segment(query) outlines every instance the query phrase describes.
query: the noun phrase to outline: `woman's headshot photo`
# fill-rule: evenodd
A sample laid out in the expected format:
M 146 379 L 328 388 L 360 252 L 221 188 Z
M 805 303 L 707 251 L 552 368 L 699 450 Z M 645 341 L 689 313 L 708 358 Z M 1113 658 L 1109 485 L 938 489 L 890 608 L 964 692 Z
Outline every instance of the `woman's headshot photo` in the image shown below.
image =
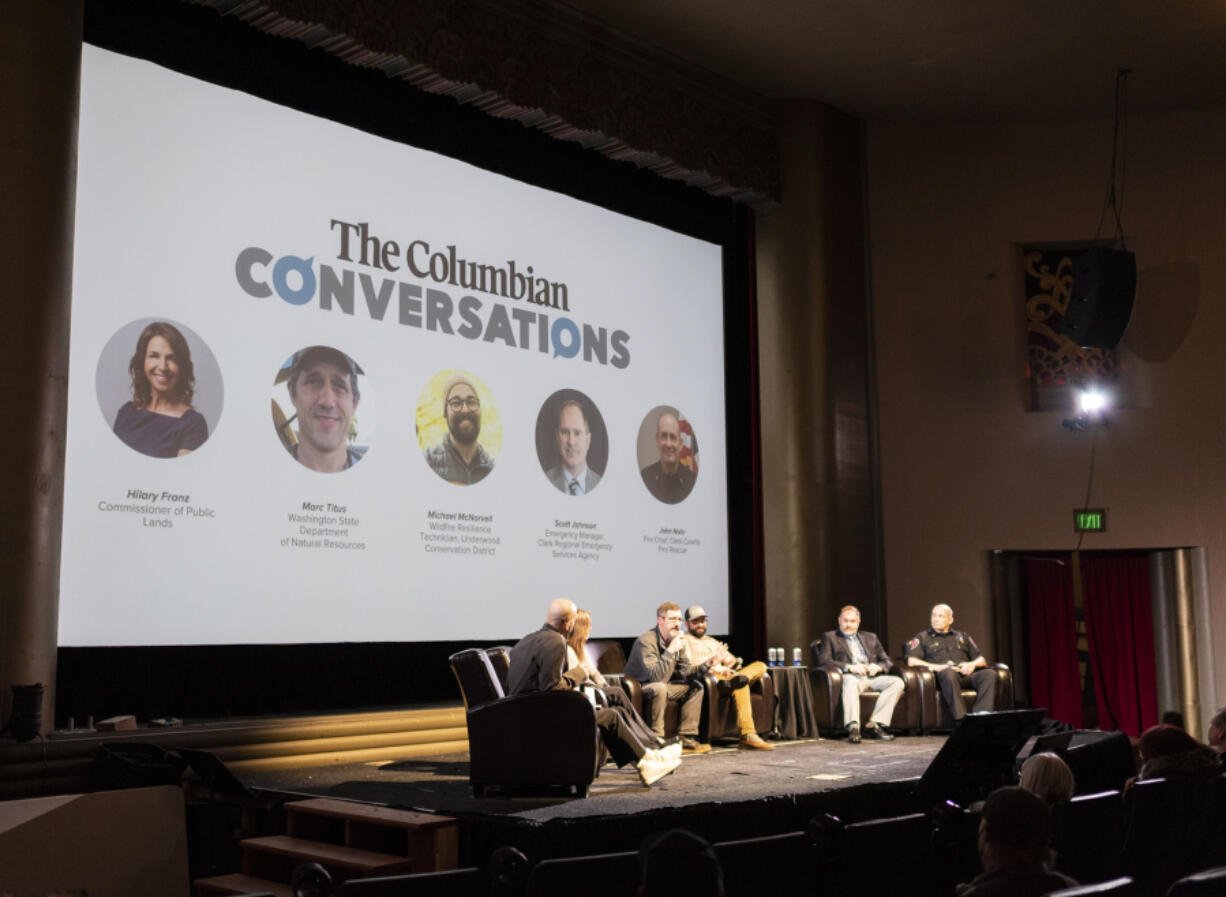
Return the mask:
M 608 459 L 608 436 L 604 421 L 598 409 L 586 394 L 574 389 L 561 389 L 547 398 L 539 410 L 536 426 L 536 447 L 539 461 L 547 479 L 557 489 L 567 496 L 584 496 L 596 488 L 605 472 Z
M 206 442 L 221 410 L 221 377 L 216 361 L 202 341 L 189 329 L 164 320 L 145 320 L 126 325 L 111 338 L 100 357 L 96 383 L 100 402 L 115 435 L 129 447 L 142 454 L 158 458 L 175 458 L 190 454 Z M 209 393 L 206 410 L 200 407 L 205 389 Z M 125 361 L 126 371 L 119 367 Z

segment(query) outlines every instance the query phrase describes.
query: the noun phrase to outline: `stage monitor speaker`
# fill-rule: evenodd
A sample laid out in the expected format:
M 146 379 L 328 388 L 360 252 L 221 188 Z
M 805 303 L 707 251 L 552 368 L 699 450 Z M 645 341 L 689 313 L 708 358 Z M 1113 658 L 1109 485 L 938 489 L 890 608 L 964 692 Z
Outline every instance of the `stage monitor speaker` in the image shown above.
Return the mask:
M 1038 730 L 1046 714 L 1044 708 L 970 713 L 957 722 L 952 733 L 921 777 L 920 793 L 925 801 L 955 800 L 965 806 L 975 800 L 983 798 L 995 788 L 1016 783 L 1016 759 L 1029 738 Z
M 1082 347 L 1113 349 L 1117 346 L 1129 322 L 1136 292 L 1136 261 L 1133 252 L 1100 248 L 1091 249 L 1074 259 L 1072 292 L 1061 328 L 1063 333 Z

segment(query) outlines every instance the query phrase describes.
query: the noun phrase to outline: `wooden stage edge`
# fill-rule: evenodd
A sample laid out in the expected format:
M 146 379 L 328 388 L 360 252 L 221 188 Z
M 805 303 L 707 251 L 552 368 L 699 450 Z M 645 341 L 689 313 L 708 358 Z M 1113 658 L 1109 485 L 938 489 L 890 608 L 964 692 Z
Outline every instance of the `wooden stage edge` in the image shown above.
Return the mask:
M 0 800 L 77 793 L 88 790 L 90 773 L 99 745 L 115 743 L 145 743 L 168 749 L 183 747 L 210 751 L 239 776 L 254 772 L 390 760 L 467 750 L 467 732 L 463 704 L 447 703 L 409 708 L 383 709 L 304 716 L 284 716 L 184 722 L 179 728 L 148 727 L 110 732 L 53 732 L 23 743 L 0 738 Z

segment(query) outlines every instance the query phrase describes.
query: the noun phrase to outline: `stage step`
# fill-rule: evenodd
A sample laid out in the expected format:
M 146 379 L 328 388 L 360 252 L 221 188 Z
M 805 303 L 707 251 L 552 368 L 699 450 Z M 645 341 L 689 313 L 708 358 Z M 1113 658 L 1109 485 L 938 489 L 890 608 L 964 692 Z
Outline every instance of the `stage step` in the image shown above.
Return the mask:
M 269 891 L 281 897 L 293 897 L 288 884 L 295 868 L 304 863 L 318 863 L 327 870 L 336 884 L 352 878 L 456 869 L 458 849 L 458 822 L 455 818 L 336 799 L 318 798 L 284 804 L 286 834 L 245 839 L 240 842 L 242 874 L 217 876 L 196 881 L 195 897 L 207 897 Z
M 458 823 L 455 818 L 335 799 L 319 798 L 285 804 L 287 836 L 410 858 L 416 872 L 456 869 L 458 857 Z
M 415 871 L 412 859 L 402 855 L 396 855 L 280 835 L 242 840 L 241 844 L 242 854 L 242 870 L 245 874 L 272 880 L 289 881 L 294 868 L 301 864 L 315 862 L 324 867 L 336 882 L 358 877 L 402 874 Z
M 194 897 L 226 897 L 226 895 L 242 895 L 271 894 L 275 897 L 294 897 L 293 889 L 288 883 L 271 881 L 237 873 L 198 879 L 194 882 Z

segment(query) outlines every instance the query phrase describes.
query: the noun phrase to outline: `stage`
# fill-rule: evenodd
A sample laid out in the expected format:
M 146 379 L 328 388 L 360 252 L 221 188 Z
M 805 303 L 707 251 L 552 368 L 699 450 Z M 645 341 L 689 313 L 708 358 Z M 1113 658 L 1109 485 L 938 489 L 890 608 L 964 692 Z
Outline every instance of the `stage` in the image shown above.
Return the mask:
M 545 858 L 636 849 L 646 832 L 675 827 L 689 828 L 716 842 L 800 830 L 816 815 L 831 812 L 847 822 L 929 809 L 915 792 L 918 780 L 945 741 L 944 737 L 899 737 L 888 743 L 868 741 L 856 746 L 837 740 L 779 742 L 774 752 L 745 751 L 733 746 L 717 746 L 707 755 L 687 756 L 678 771 L 648 789 L 642 786 L 633 770 L 606 765 L 585 799 L 567 795 L 495 796 L 475 799 L 467 783 L 467 753 L 449 753 L 390 760 L 244 773 L 239 777 L 250 788 L 289 795 L 342 798 L 443 814 L 460 818 L 460 864 L 481 864 L 496 846 L 519 847 L 533 862 Z

